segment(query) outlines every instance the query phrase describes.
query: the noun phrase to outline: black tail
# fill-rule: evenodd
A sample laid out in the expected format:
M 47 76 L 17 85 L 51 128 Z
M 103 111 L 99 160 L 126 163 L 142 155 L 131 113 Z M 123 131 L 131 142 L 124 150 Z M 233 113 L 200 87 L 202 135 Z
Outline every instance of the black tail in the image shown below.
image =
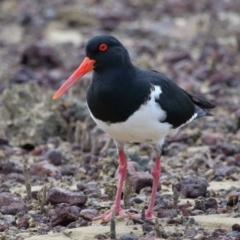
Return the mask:
M 191 94 L 190 94 L 186 92 L 189 97 L 193 103 L 201 108 L 206 109 L 210 109 L 215 107 L 215 105 L 213 104 L 208 100 L 204 97 L 199 95 Z
M 200 118 L 206 116 L 212 116 L 214 115 L 210 113 L 206 110 L 196 105 L 195 106 L 195 113 L 197 113 L 197 115 L 195 119 Z
M 205 110 L 206 109 L 210 109 L 215 107 L 214 103 L 213 105 L 209 100 L 208 101 L 205 97 L 193 94 L 191 94 L 187 93 L 187 94 L 191 100 L 195 105 L 195 112 L 197 113 L 197 117 L 195 118 L 200 118 L 206 116 L 213 116 L 212 114 Z

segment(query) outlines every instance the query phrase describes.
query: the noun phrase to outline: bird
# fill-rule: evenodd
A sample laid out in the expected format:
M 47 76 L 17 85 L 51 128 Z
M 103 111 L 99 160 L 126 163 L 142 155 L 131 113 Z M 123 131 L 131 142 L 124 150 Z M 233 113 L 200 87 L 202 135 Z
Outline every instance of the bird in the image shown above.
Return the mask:
M 124 146 L 127 142 L 140 143 L 149 143 L 153 148 L 155 162 L 151 172 L 153 180 L 151 194 L 148 207 L 145 213 L 147 219 L 154 219 L 154 205 L 160 177 L 161 173 L 161 161 L 162 149 L 165 138 L 168 134 L 176 134 L 181 127 L 194 120 L 206 116 L 213 116 L 208 110 L 216 106 L 203 96 L 188 93 L 181 88 L 173 81 L 163 74 L 154 70 L 143 70 L 132 64 L 128 51 L 118 39 L 110 35 L 99 35 L 93 37 L 87 41 L 85 48 L 86 56 L 75 72 L 68 78 L 54 95 L 52 99 L 57 99 L 66 92 L 72 86 L 88 72 L 93 71 L 92 80 L 88 88 L 86 97 L 88 109 L 92 118 L 99 127 L 108 134 L 114 141 L 117 149 L 119 161 L 118 171 L 119 177 L 115 199 L 110 209 L 101 215 L 94 218 L 92 220 L 101 220 L 107 223 L 111 218 L 112 212 L 127 218 L 138 218 L 140 214 L 127 213 L 121 206 L 121 197 L 125 179 L 127 172 L 127 158 L 125 153 Z

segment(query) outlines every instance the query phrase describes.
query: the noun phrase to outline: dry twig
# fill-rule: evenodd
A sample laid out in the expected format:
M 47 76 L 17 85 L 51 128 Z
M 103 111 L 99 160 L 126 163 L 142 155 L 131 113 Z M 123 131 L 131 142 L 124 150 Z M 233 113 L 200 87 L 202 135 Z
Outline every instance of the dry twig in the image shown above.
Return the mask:
M 160 228 L 158 218 L 156 218 L 155 221 L 155 227 L 156 237 L 158 238 L 162 238 L 162 233 L 161 235 Z
M 32 196 L 31 187 L 29 173 L 27 165 L 27 161 L 25 161 L 23 168 L 23 172 L 25 180 L 25 184 L 27 195 L 27 199 L 30 200 L 32 199 Z
M 176 209 L 178 209 L 177 203 L 178 205 L 178 200 L 179 196 L 178 192 L 175 186 L 172 187 L 173 195 L 173 201 L 174 209 L 178 210 Z
M 115 240 L 116 238 L 116 230 L 115 219 L 115 215 L 114 210 L 112 210 L 112 214 L 110 222 L 110 238 L 111 240 Z

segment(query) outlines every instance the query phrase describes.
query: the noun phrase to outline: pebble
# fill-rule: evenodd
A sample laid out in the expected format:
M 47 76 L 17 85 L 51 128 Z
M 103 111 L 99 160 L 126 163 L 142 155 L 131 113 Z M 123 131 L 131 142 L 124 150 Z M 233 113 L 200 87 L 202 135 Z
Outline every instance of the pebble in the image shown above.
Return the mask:
M 94 239 L 102 240 L 107 239 L 109 239 L 108 235 L 104 234 L 100 234 L 102 233 L 96 235 L 95 234 Z
M 17 173 L 9 173 L 8 175 L 9 179 L 10 179 L 16 182 L 21 183 L 25 183 L 25 178 L 23 174 Z
M 223 142 L 224 143 L 219 143 L 218 142 L 217 147 L 222 150 L 223 153 L 227 156 L 231 156 L 237 153 L 239 153 L 240 149 L 239 150 L 239 146 L 235 145 L 235 144 Z
M 235 160 L 239 167 L 240 163 L 240 153 L 239 153 L 235 155 Z
M 168 217 L 170 218 L 177 217 L 177 211 L 173 209 L 164 209 L 160 208 L 157 212 L 157 217 L 160 218 L 168 218 Z
M 16 219 L 16 216 L 15 215 L 11 215 L 5 214 L 6 215 L 2 215 L 0 219 L 4 221 L 4 222 L 9 224 L 10 225 L 14 224 Z
M 143 233 L 144 235 L 154 230 L 155 229 L 155 225 L 153 221 L 151 220 L 145 220 L 143 224 L 142 223 L 142 227 Z
M 75 206 L 70 206 L 69 204 L 65 203 L 59 203 L 54 210 L 54 214 L 51 220 L 51 224 L 53 227 L 59 225 L 66 226 L 70 223 L 75 221 L 79 219 L 81 209 L 79 207 Z
M 235 237 L 240 236 L 240 232 L 238 231 L 232 231 L 228 233 L 227 232 L 226 237 L 227 237 L 231 239 L 234 237 L 237 238 Z
M 185 209 L 190 207 L 193 205 L 188 201 L 185 203 L 178 204 L 178 208 L 182 210 L 183 209 Z
M 9 143 L 9 142 L 8 138 L 4 137 L 0 137 L 0 146 L 3 145 L 8 145 Z
M 134 234 L 125 234 L 121 236 L 119 240 L 139 240 L 139 238 L 138 237 L 133 235 Z
M 15 215 L 20 212 L 22 211 L 26 211 L 27 209 L 27 207 L 25 203 L 22 198 L 14 196 L 14 195 L 8 192 L 4 192 L 0 193 L 0 211 L 2 214 L 6 214 Z
M 173 50 L 168 50 L 165 54 L 163 58 L 163 61 L 169 63 L 174 63 L 180 61 L 184 59 L 190 59 L 189 51 L 188 53 L 186 50 L 182 49 L 171 49 Z
M 46 67 L 50 69 L 53 68 L 61 66 L 61 62 L 59 54 L 55 49 L 44 42 L 38 42 L 32 45 L 27 46 L 25 50 L 23 51 L 22 55 L 21 64 L 28 66 L 32 68 L 41 67 Z
M 35 73 L 30 67 L 26 66 L 22 66 L 21 68 L 14 72 L 14 73 L 10 80 L 11 80 L 11 82 L 16 84 L 20 84 L 36 80 L 36 75 Z
M 0 173 L 6 174 L 13 173 L 23 173 L 22 167 L 18 164 L 13 161 L 9 160 L 11 161 L 4 161 L 0 163 Z
M 182 180 L 178 183 L 174 185 L 178 192 L 180 192 L 187 198 L 196 198 L 200 196 L 206 196 L 208 183 L 207 182 L 206 180 L 202 178 L 190 177 L 186 177 L 186 178 Z
M 71 164 L 66 164 L 68 165 L 64 165 L 60 166 L 60 171 L 62 176 L 73 176 L 75 174 L 76 170 L 76 166 Z
M 224 214 L 228 212 L 228 211 L 227 207 L 219 207 L 217 210 L 217 214 Z
M 239 202 L 240 198 L 240 192 L 232 191 L 234 192 L 231 192 L 228 196 L 228 200 L 227 205 L 230 206 L 234 206 Z
M 196 235 L 197 231 L 195 228 L 186 228 L 184 231 L 184 236 L 191 239 Z
M 29 226 L 29 218 L 27 217 L 24 217 L 17 219 L 17 227 L 20 229 L 27 229 Z
M 232 230 L 235 231 L 239 231 L 240 233 L 240 225 L 236 223 L 232 225 Z
M 50 163 L 56 166 L 58 166 L 62 164 L 64 160 L 64 156 L 63 156 L 62 152 L 56 149 L 51 149 L 46 153 L 46 157 Z
M 175 237 L 175 239 L 178 239 L 182 237 L 184 235 L 180 232 L 176 231 L 177 232 L 173 232 L 172 237 Z
M 63 188 L 57 187 L 52 187 L 54 188 L 50 188 L 47 194 L 47 201 L 54 205 L 61 203 L 68 203 L 69 205 L 84 206 L 87 200 L 87 196 L 80 192 L 72 192 Z
M 127 162 L 127 168 L 130 173 L 139 171 L 140 169 L 140 167 L 138 163 L 131 161 L 129 162 Z
M 151 174 L 143 172 L 133 172 L 129 177 L 129 182 L 132 186 L 135 192 L 139 194 L 140 190 L 146 187 L 152 187 L 152 185 L 153 179 Z
M 203 210 L 203 211 L 208 209 L 212 208 L 213 209 L 218 209 L 218 204 L 217 200 L 213 198 L 208 198 L 210 199 L 195 200 L 195 204 L 194 209 Z M 204 207 L 204 210 L 203 209 Z
M 217 164 L 219 165 L 215 165 L 213 169 L 214 169 L 215 173 L 215 176 L 228 176 L 234 173 L 235 172 L 235 168 L 233 167 L 228 166 L 223 164 Z
M 197 234 L 196 234 L 193 239 L 194 240 L 202 240 L 204 237 L 205 236 L 201 233 Z
M 218 228 L 219 229 L 215 229 L 211 235 L 214 239 L 220 239 L 220 237 L 225 235 L 227 232 L 227 230 Z
M 4 232 L 7 228 L 8 229 L 9 226 L 10 225 L 2 220 L 0 220 L 0 232 Z
M 224 142 L 225 140 L 225 138 L 223 134 L 221 133 L 212 133 L 204 132 L 203 134 L 202 132 L 201 138 L 202 142 L 207 145 L 215 145 L 219 142 Z
M 58 167 L 55 166 L 46 161 L 42 161 L 31 165 L 30 170 L 30 174 L 33 175 L 44 175 L 56 178 L 56 179 L 60 179 L 61 178 L 61 174 L 58 168 Z
M 181 212 L 183 216 L 190 216 L 194 215 L 194 214 L 191 209 L 182 209 Z
M 98 212 L 96 209 L 83 209 L 82 211 L 81 209 L 80 215 L 82 218 L 88 221 L 89 221 L 93 220 L 91 219 L 97 216 Z
M 79 191 L 83 191 L 84 194 L 92 197 L 98 197 L 101 193 L 100 189 L 97 182 L 90 182 L 86 184 L 87 183 L 80 182 L 78 183 L 77 184 L 77 188 Z
M 214 175 L 214 170 L 212 169 L 210 169 L 205 172 L 205 177 L 207 177 L 207 178 Z
M 146 196 L 138 195 L 138 196 L 131 198 L 130 199 L 130 203 L 133 202 L 137 204 L 141 204 L 141 203 L 146 201 L 147 200 Z

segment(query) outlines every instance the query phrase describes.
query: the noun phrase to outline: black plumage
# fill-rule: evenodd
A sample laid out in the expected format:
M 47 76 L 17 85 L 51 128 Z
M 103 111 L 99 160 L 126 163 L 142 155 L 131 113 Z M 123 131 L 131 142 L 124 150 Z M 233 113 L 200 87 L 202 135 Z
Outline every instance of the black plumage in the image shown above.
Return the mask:
M 156 101 L 159 105 L 166 113 L 166 119 L 159 119 L 160 122 L 166 122 L 177 128 L 186 123 L 197 112 L 197 118 L 209 115 L 205 109 L 209 109 L 215 106 L 202 96 L 187 93 L 175 84 L 175 83 L 159 72 L 142 70 L 132 65 L 126 49 L 121 45 L 119 47 L 124 49 L 121 51 L 124 56 L 119 57 L 119 52 L 118 51 L 114 59 L 110 58 L 107 58 L 104 63 L 106 64 L 98 64 L 94 70 L 92 82 L 88 90 L 87 97 L 87 102 L 90 110 L 94 117 L 108 123 L 120 123 L 125 121 L 144 104 L 149 100 L 149 96 L 154 86 L 158 86 L 161 88 L 162 92 Z M 88 54 L 88 44 L 86 48 L 87 54 L 91 57 L 94 53 L 94 49 L 93 46 Z M 111 45 L 114 47 L 117 43 Z M 107 65 L 109 61 L 111 64 Z M 116 57 L 117 61 L 114 61 Z M 98 59 L 97 57 L 93 59 Z

